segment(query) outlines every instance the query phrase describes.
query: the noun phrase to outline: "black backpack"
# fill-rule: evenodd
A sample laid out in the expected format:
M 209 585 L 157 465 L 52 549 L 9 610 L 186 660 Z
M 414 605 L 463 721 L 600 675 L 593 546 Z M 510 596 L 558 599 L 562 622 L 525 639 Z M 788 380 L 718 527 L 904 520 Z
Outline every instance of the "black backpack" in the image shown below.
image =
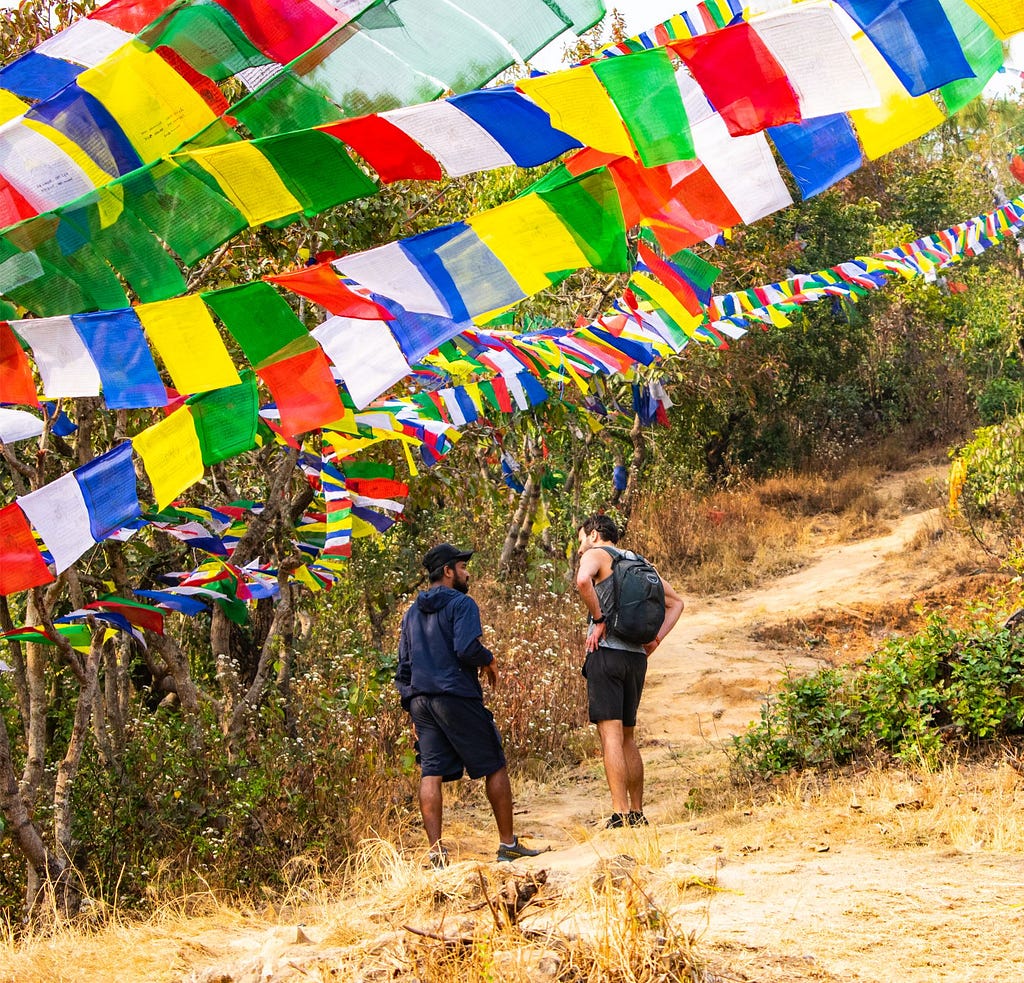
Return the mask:
M 614 611 L 606 612 L 608 629 L 623 640 L 636 644 L 645 644 L 654 640 L 663 623 L 665 615 L 665 592 L 661 579 L 654 567 L 644 558 L 635 554 L 629 555 L 607 547 L 602 547 L 611 556 L 614 597 Z

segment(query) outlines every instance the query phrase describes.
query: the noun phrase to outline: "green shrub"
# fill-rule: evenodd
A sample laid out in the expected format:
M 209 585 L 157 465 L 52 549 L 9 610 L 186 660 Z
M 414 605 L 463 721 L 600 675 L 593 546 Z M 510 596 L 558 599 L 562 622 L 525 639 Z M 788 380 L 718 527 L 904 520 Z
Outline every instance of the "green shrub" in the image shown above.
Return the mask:
M 909 638 L 891 639 L 859 669 L 843 673 L 832 668 L 801 678 L 789 677 L 777 693 L 763 704 L 759 720 L 731 741 L 732 762 L 742 773 L 769 776 L 792 769 L 838 766 L 857 756 L 884 750 L 907 762 L 933 766 L 949 753 L 958 752 L 982 742 L 1001 739 L 1024 731 L 1024 638 L 993 611 L 978 611 L 978 621 L 967 630 L 951 628 L 941 616 L 932 616 L 921 632 Z

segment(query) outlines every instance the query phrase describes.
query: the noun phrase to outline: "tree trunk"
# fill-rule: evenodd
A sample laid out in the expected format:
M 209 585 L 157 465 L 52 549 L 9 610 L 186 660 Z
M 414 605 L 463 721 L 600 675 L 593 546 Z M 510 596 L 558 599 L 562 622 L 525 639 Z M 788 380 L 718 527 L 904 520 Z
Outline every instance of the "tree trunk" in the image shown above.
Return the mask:
M 529 540 L 529 525 L 536 507 L 536 499 L 539 494 L 539 483 L 532 467 L 528 474 L 518 506 L 508 530 L 499 561 L 499 569 L 503 574 L 510 571 L 513 559 L 517 554 L 521 537 L 525 526 L 526 530 L 524 542 Z

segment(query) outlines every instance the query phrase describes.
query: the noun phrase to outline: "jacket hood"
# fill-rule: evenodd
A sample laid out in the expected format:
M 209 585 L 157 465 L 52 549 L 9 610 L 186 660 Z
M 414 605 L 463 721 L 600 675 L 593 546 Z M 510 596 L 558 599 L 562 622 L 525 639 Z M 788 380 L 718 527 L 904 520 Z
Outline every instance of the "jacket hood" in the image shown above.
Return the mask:
M 439 585 L 418 594 L 415 602 L 419 610 L 425 614 L 435 613 L 443 609 L 455 598 L 461 596 L 460 592 L 450 587 Z

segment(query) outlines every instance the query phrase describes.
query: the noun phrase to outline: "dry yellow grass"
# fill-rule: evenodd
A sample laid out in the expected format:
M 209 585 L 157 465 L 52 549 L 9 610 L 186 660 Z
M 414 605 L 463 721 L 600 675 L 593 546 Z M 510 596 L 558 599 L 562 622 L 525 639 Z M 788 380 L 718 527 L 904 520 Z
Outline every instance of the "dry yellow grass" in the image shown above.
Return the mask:
M 681 809 L 675 820 L 642 831 L 593 831 L 562 854 L 529 868 L 546 870 L 547 882 L 513 924 L 499 912 L 501 893 L 510 880 L 522 885 L 527 871 L 464 860 L 443 871 L 424 870 L 419 854 L 387 839 L 366 839 L 342 869 L 325 879 L 319 862 L 295 863 L 290 891 L 266 901 L 230 904 L 211 895 L 177 900 L 143 922 L 120 918 L 116 911 L 92 912 L 91 921 L 14 941 L 9 930 L 0 941 L 0 982 L 15 983 L 190 980 L 197 983 L 299 980 L 509 981 L 513 983 L 551 979 L 647 981 L 715 979 L 722 960 L 701 924 L 741 898 L 719 872 L 734 874 L 739 857 L 807 857 L 841 848 L 856 857 L 861 850 L 884 856 L 927 846 L 962 855 L 1020 853 L 1024 848 L 1024 782 L 1020 757 L 1006 750 L 988 763 L 960 763 L 933 773 L 872 767 L 830 776 L 803 774 L 739 790 L 725 780 L 726 759 L 709 749 L 688 777 L 701 783 L 699 811 Z

